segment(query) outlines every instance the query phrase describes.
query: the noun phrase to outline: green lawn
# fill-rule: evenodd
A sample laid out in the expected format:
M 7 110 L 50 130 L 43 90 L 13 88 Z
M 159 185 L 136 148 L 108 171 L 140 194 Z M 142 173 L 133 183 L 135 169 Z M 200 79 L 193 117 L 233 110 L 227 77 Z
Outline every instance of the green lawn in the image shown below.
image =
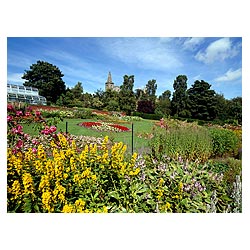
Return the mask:
M 93 119 L 65 119 L 57 125 L 58 131 L 66 132 L 66 121 L 68 124 L 68 132 L 73 135 L 79 135 L 99 137 L 103 137 L 107 135 L 109 136 L 109 138 L 117 142 L 121 141 L 128 146 L 128 151 L 132 151 L 132 132 L 123 132 L 119 133 L 113 132 L 100 132 L 90 129 L 79 126 L 78 124 L 82 122 L 89 121 L 96 121 Z M 134 135 L 134 151 L 140 152 L 144 152 L 147 150 L 149 139 L 141 138 L 137 137 L 140 135 L 145 135 L 146 133 L 150 133 L 155 122 L 151 120 L 144 120 L 140 121 L 133 121 Z M 33 124 L 28 125 L 24 124 L 24 132 L 32 135 L 36 135 L 39 133 L 33 129 Z M 123 125 L 131 129 L 132 129 L 132 123 L 123 123 L 120 125 Z

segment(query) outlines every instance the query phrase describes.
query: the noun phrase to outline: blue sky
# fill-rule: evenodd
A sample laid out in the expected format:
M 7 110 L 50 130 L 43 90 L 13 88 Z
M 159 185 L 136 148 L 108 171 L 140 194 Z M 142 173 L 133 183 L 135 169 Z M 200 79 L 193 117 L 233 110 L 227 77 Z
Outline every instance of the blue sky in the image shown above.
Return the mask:
M 73 87 L 78 81 L 82 83 L 85 92 L 93 93 L 99 89 L 104 89 L 104 85 L 107 79 L 108 72 L 111 71 L 113 81 L 117 86 L 122 84 L 124 75 L 134 75 L 135 79 L 134 88 L 142 88 L 147 84 L 148 80 L 155 79 L 158 86 L 157 93 L 159 95 L 166 90 L 173 92 L 173 82 L 178 75 L 186 75 L 188 78 L 188 88 L 193 84 L 195 80 L 203 80 L 209 83 L 217 93 L 224 94 L 225 98 L 230 99 L 238 96 L 242 96 L 242 39 L 235 37 L 209 37 L 205 38 L 195 37 L 192 38 L 182 37 L 175 38 L 171 37 L 94 37 L 90 38 L 62 37 L 49 38 L 43 37 L 18 37 L 20 38 L 9 37 L 7 41 L 7 57 L 8 83 L 13 83 L 22 84 L 24 81 L 21 77 L 30 66 L 39 60 L 46 61 L 58 67 L 64 75 L 63 79 L 67 87 Z

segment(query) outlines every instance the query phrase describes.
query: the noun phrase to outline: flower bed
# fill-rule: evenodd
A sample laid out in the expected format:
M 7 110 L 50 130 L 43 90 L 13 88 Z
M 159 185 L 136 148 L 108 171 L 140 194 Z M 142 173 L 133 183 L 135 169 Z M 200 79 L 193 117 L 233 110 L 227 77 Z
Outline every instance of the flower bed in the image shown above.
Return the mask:
M 80 123 L 79 126 L 83 126 L 84 127 L 93 129 L 99 131 L 103 131 L 120 132 L 125 132 L 130 131 L 130 129 L 124 126 L 122 126 L 118 124 L 109 123 L 103 122 L 82 122 L 84 123 Z

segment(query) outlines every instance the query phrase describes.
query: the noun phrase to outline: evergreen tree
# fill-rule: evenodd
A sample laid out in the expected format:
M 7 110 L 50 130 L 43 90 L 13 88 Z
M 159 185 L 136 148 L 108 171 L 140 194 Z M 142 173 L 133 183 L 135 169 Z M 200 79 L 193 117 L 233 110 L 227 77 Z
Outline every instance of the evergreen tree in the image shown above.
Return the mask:
M 82 99 L 83 91 L 82 83 L 80 82 L 78 82 L 71 90 L 74 97 L 75 98 L 79 100 L 80 100 Z
M 171 101 L 170 99 L 171 95 L 171 91 L 167 90 L 163 92 L 162 95 L 159 96 L 159 99 L 157 103 L 156 102 L 156 106 L 155 113 L 157 114 L 166 115 L 170 115 L 171 113 Z
M 135 111 L 136 103 L 136 99 L 133 91 L 134 83 L 134 75 L 129 76 L 125 75 L 124 77 L 124 81 L 121 87 L 120 86 L 119 98 L 119 102 L 121 109 L 122 110 L 126 112 L 129 116 L 131 113 L 131 112 Z
M 236 121 L 238 122 L 236 123 L 242 124 L 242 97 L 237 97 L 228 101 L 228 113 L 229 119 Z
M 206 82 L 202 80 L 201 81 L 197 80 L 195 82 L 188 91 L 189 99 L 189 107 L 191 112 L 192 118 L 194 118 L 204 120 L 213 120 L 216 116 L 216 100 L 215 91 L 210 89 L 211 85 Z
M 187 108 L 188 103 L 187 86 L 187 80 L 188 80 L 186 75 L 180 75 L 176 77 L 176 80 L 174 80 L 173 89 L 174 87 L 173 97 L 171 103 L 172 114 L 181 117 L 187 117 L 189 116 L 188 107 Z
M 150 100 L 154 106 L 155 104 L 156 97 L 156 93 L 157 87 L 156 80 L 152 79 L 151 81 L 150 79 L 146 85 L 146 88 L 145 89 L 146 95 L 149 101 Z

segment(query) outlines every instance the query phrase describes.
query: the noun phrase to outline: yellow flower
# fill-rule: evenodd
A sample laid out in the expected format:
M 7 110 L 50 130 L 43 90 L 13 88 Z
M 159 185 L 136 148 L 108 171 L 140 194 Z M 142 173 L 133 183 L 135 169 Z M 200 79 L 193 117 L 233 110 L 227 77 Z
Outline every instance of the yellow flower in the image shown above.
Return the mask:
M 40 144 L 38 147 L 37 151 L 37 155 L 38 159 L 40 159 L 45 160 L 46 158 L 46 154 L 42 145 Z
M 171 204 L 169 202 L 166 202 L 165 206 L 167 211 L 169 208 L 170 210 Z
M 68 147 L 68 143 L 67 140 L 64 135 L 60 134 L 58 134 L 58 138 L 60 142 L 60 144 L 63 149 Z
M 161 187 L 164 182 L 164 179 L 162 178 L 160 178 L 159 183 L 159 184 Z
M 22 177 L 24 188 L 24 193 L 26 194 L 30 194 L 34 192 L 33 180 L 31 174 L 29 173 L 24 173 Z
M 57 197 L 60 202 L 64 202 L 65 201 L 65 197 L 66 187 L 65 189 L 62 185 L 58 184 L 57 184 L 53 192 L 53 198 L 54 202 L 57 202 Z
M 157 189 L 156 192 L 158 194 L 157 197 L 158 200 L 161 199 L 162 195 L 163 197 L 164 190 L 160 189 Z
M 53 207 L 51 207 L 52 196 L 50 191 L 48 190 L 44 192 L 43 192 L 42 196 L 42 200 L 43 208 L 49 212 L 53 212 L 54 211 Z
M 41 180 L 39 186 L 39 190 L 45 190 L 45 189 L 50 187 L 49 177 L 47 175 L 43 175 L 41 178 Z
M 74 206 L 70 204 L 65 204 L 62 210 L 63 213 L 74 213 L 75 211 Z
M 92 175 L 91 177 L 93 181 L 96 181 L 97 177 L 96 175 Z
M 183 183 L 181 181 L 179 184 L 179 191 L 180 193 L 183 192 Z
M 21 188 L 21 186 L 18 180 L 15 180 L 13 183 L 11 188 L 8 188 L 8 192 L 13 194 L 15 196 L 10 198 L 12 199 L 10 200 L 15 200 L 21 197 L 22 193 Z
M 134 176 L 138 174 L 140 172 L 140 168 L 136 168 L 135 171 L 130 171 L 129 174 L 130 175 Z
M 86 203 L 84 200 L 80 199 L 79 199 L 75 201 L 75 204 L 76 212 L 83 212 L 84 207 Z
M 108 210 L 106 206 L 104 206 L 103 209 L 103 213 L 108 213 Z

